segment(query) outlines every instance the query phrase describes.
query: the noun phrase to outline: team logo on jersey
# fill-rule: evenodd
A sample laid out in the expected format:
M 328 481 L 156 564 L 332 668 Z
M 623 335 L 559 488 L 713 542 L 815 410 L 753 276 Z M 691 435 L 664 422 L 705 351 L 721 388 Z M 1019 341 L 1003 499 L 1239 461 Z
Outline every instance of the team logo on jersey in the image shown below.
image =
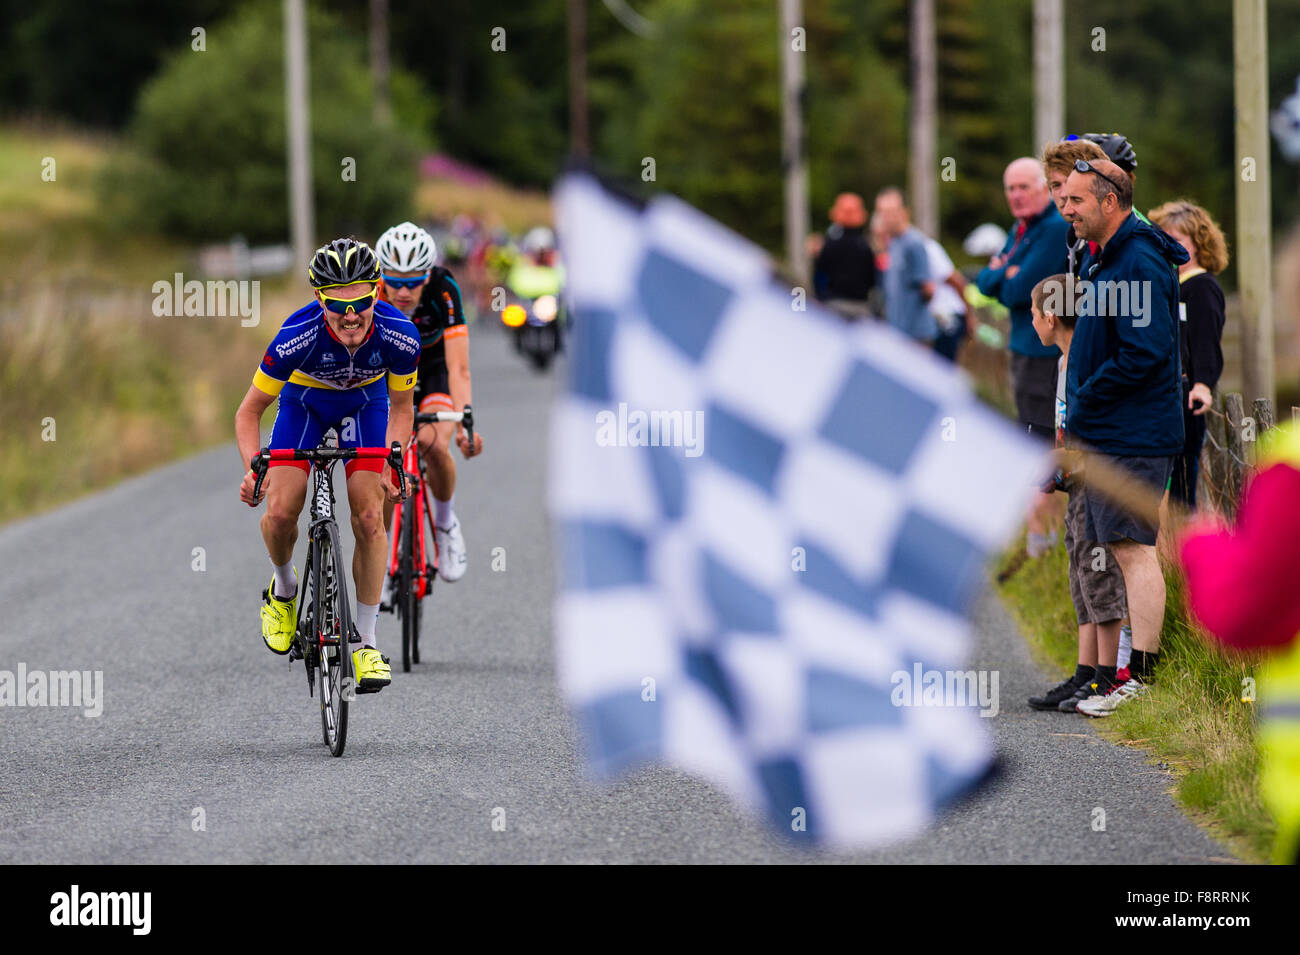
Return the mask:
M 321 357 L 322 364 L 331 364 L 336 361 L 336 357 L 331 351 L 326 351 Z
M 312 327 L 294 338 L 275 347 L 275 351 L 280 357 L 284 357 L 299 349 L 300 347 L 313 341 L 317 331 L 317 327 Z
M 416 354 L 420 348 L 420 342 L 416 339 L 384 326 L 377 326 L 384 340 L 409 354 Z
M 381 353 L 378 351 L 374 351 L 371 356 L 368 363 L 373 367 L 376 367 L 382 364 L 383 360 Z

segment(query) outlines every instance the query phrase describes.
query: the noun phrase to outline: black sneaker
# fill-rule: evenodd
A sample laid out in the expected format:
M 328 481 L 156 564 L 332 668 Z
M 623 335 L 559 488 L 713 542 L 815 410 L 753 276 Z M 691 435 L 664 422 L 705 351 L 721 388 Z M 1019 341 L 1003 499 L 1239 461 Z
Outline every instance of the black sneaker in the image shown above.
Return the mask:
M 1052 687 L 1040 696 L 1028 698 L 1028 705 L 1037 710 L 1055 710 L 1063 700 L 1073 697 L 1078 687 L 1075 676 L 1073 675 Z
M 1103 678 L 1092 680 L 1077 688 L 1073 695 L 1062 700 L 1057 707 L 1060 712 L 1072 713 L 1077 712 L 1078 704 L 1093 696 L 1105 695 L 1112 682 Z

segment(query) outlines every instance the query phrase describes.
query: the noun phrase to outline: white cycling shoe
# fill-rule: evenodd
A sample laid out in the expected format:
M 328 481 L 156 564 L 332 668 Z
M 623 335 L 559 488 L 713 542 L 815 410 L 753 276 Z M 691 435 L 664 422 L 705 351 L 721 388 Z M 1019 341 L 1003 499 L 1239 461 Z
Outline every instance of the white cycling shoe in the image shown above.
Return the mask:
M 436 540 L 439 552 L 438 574 L 445 582 L 457 582 L 465 573 L 468 563 L 465 543 L 458 520 L 454 514 L 449 528 L 435 527 Z

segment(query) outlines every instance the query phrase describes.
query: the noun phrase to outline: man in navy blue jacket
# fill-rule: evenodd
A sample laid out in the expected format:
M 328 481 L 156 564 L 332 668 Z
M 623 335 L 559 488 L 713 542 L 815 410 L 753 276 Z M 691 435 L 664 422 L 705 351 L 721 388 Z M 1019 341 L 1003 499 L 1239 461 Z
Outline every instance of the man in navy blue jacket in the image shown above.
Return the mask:
M 1162 231 L 1139 219 L 1132 210 L 1132 183 L 1119 166 L 1107 160 L 1080 161 L 1063 186 L 1064 214 L 1080 237 L 1100 246 L 1081 263 L 1082 296 L 1068 363 L 1065 431 L 1072 446 L 1084 447 L 1161 493 L 1167 489 L 1174 458 L 1183 446 L 1178 333 L 1178 265 L 1187 260 L 1187 251 Z M 1133 632 L 1129 682 L 1120 681 L 1109 695 L 1081 703 L 1079 712 L 1105 717 L 1119 704 L 1141 693 L 1157 662 L 1166 591 L 1155 548 L 1158 527 L 1119 508 L 1092 489 L 1084 487 L 1087 539 L 1108 543 L 1124 577 Z

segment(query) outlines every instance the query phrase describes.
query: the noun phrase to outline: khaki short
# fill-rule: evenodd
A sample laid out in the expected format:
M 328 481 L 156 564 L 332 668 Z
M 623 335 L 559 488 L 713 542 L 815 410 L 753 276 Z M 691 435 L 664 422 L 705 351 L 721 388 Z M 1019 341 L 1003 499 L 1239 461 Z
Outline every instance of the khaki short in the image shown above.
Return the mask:
M 1110 622 L 1124 617 L 1127 612 L 1126 595 L 1122 573 L 1107 544 L 1088 539 L 1086 532 L 1086 514 L 1083 489 L 1079 488 L 1069 495 L 1065 519 L 1065 541 L 1069 558 L 1069 586 L 1078 624 Z

